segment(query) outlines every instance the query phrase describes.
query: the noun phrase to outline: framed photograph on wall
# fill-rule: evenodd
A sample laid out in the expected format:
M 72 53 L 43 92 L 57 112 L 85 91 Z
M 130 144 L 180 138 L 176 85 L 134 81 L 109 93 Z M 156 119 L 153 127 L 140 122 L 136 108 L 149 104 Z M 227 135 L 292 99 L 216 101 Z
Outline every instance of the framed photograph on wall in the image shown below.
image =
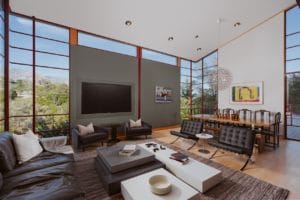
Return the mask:
M 263 83 L 262 81 L 260 82 L 242 83 L 232 84 L 230 90 L 230 103 L 233 104 L 263 104 Z
M 161 86 L 156 86 L 155 91 L 155 102 L 158 103 L 171 103 L 172 101 L 172 90 L 169 88 Z

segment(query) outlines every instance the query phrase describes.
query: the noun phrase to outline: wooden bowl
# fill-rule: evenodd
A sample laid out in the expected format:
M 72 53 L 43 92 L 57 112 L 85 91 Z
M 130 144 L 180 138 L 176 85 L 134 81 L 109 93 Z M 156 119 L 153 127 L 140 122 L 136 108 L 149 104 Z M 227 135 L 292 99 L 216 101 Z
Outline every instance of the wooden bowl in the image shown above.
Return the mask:
M 159 195 L 163 195 L 168 194 L 171 190 L 172 186 L 170 182 L 169 182 L 167 177 L 163 175 L 154 175 L 149 178 L 149 184 L 152 192 L 155 194 Z

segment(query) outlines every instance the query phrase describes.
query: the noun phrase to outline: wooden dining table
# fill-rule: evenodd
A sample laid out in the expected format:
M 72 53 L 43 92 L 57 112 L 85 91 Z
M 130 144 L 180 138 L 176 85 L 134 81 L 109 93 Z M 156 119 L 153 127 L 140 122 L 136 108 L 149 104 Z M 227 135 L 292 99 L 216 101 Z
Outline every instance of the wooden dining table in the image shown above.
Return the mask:
M 261 134 L 260 133 L 259 129 L 268 129 L 274 126 L 275 122 L 272 118 L 266 122 L 266 121 L 245 120 L 242 119 L 236 120 L 229 119 L 219 118 L 215 115 L 211 114 L 197 114 L 195 115 L 191 115 L 190 118 L 192 120 L 200 120 L 204 122 L 210 123 L 221 124 L 229 124 L 233 125 L 246 126 L 250 127 L 254 130 L 259 130 L 254 132 L 256 134 L 256 138 L 257 138 L 256 142 L 258 146 L 258 152 L 263 152 L 264 150 L 265 139 L 265 135 Z M 208 130 L 217 131 L 217 133 L 220 129 L 218 125 L 218 128 L 217 128 L 206 126 L 205 125 L 205 129 Z
M 242 120 L 244 119 L 235 120 L 229 119 L 219 118 L 215 115 L 211 114 L 198 114 L 194 115 L 191 115 L 190 118 L 192 120 L 201 120 L 205 122 L 214 122 L 222 124 L 230 124 L 244 126 L 250 126 L 254 129 L 255 128 L 269 128 L 275 124 L 275 121 L 272 119 L 269 120 L 271 121 L 264 121 L 256 120 L 258 121 L 252 120 Z

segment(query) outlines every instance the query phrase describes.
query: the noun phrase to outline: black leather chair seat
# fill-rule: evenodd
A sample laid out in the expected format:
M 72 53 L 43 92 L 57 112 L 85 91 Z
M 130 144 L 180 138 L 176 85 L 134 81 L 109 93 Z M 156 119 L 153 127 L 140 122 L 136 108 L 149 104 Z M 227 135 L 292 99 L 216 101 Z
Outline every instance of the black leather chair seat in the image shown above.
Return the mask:
M 175 131 L 171 131 L 169 132 L 173 135 L 187 139 L 199 139 L 193 134 L 187 133 L 183 133 Z
M 215 147 L 227 150 L 233 152 L 241 154 L 243 153 L 243 150 L 240 148 L 232 146 L 228 146 L 227 144 L 217 143 L 219 142 L 215 141 L 211 140 L 213 141 L 208 141 L 208 144 Z
M 107 133 L 103 132 L 98 132 L 100 133 L 93 133 L 82 136 L 79 136 L 80 142 L 83 144 L 88 144 L 94 142 L 98 140 L 106 139 L 107 137 Z

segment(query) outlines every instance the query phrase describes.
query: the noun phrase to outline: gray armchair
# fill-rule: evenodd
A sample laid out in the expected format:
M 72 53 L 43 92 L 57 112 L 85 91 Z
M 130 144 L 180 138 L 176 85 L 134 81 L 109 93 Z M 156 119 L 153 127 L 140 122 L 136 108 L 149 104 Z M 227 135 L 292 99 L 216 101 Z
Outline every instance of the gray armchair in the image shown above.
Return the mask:
M 109 136 L 109 134 L 111 130 L 110 128 L 104 127 L 94 126 L 94 129 L 95 131 L 96 132 L 85 135 L 81 135 L 80 136 L 78 127 L 76 125 L 76 127 L 72 129 L 72 145 L 74 149 L 81 149 L 84 151 L 87 146 L 93 143 L 100 142 L 100 140 L 103 147 L 103 141 L 107 140 Z
M 124 126 L 126 138 L 128 138 L 138 136 L 144 135 L 147 139 L 147 136 L 152 134 L 152 127 L 149 123 L 142 121 L 142 126 L 140 127 L 130 127 L 130 123 L 128 122 L 126 122 Z

